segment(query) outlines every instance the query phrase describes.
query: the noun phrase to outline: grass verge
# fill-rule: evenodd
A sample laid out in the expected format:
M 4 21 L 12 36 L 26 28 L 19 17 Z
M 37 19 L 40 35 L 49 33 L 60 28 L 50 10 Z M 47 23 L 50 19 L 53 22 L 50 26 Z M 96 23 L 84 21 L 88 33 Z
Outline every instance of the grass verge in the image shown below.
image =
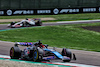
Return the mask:
M 82 13 L 78 14 L 66 14 L 52 15 L 28 15 L 14 16 L 0 16 L 0 19 L 17 19 L 21 18 L 19 19 L 32 18 L 55 18 L 57 20 L 53 20 L 43 21 L 44 22 L 51 22 L 62 21 L 66 21 L 79 20 L 87 20 L 96 19 L 100 19 L 100 13 Z
M 63 48 L 64 47 L 74 49 L 85 50 L 94 51 L 98 51 L 99 53 L 100 49 L 100 33 L 98 32 L 86 30 L 82 29 L 81 26 L 95 26 L 100 25 L 100 23 L 92 23 L 90 24 L 76 24 L 66 25 L 54 26 L 38 27 L 33 27 L 21 29 L 17 29 L 5 31 L 0 32 L 0 40 L 6 41 L 19 42 L 33 42 L 38 40 L 42 40 L 43 43 L 53 47 L 59 47 Z

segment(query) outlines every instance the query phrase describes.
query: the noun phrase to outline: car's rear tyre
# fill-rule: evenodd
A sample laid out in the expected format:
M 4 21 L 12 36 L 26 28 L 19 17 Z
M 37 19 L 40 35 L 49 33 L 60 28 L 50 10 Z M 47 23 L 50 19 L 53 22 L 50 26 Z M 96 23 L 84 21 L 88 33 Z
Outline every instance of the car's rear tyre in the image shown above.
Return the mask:
M 21 56 L 21 49 L 20 51 L 19 47 L 12 47 L 10 50 L 10 55 L 11 59 L 19 59 Z
M 42 26 L 42 22 L 41 21 L 37 21 L 36 26 Z
M 72 55 L 71 51 L 68 50 L 70 49 L 63 48 L 61 54 L 63 55 L 61 56 L 66 56 L 70 58 L 70 60 L 62 60 L 65 62 L 70 62 L 72 57 Z

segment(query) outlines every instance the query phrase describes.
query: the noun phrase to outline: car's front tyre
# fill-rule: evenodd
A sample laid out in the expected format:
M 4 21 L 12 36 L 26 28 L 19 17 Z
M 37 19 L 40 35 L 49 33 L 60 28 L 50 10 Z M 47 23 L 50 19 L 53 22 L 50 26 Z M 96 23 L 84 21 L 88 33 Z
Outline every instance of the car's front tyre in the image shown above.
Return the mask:
M 70 62 L 72 57 L 72 54 L 70 50 L 65 48 L 63 48 L 61 53 L 63 57 L 64 56 L 71 58 L 67 60 L 62 60 L 65 62 Z

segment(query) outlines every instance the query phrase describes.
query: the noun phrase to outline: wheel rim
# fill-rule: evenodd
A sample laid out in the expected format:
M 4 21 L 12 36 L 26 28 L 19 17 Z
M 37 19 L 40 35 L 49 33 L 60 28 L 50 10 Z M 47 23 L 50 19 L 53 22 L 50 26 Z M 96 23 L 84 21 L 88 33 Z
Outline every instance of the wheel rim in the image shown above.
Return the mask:
M 12 47 L 10 51 L 10 56 L 13 57 L 14 55 L 14 49 Z
M 35 50 L 34 55 L 34 59 L 38 58 L 37 57 L 37 52 Z
M 33 54 L 33 60 L 36 61 L 37 61 L 38 57 L 38 51 L 36 49 Z

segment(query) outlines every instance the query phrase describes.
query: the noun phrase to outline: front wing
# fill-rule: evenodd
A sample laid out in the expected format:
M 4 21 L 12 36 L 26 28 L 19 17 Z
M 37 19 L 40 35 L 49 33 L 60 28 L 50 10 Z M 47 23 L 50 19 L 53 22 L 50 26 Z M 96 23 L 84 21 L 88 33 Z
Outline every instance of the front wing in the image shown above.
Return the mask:
M 54 55 L 55 56 L 51 56 L 43 57 L 43 60 L 47 60 L 58 59 L 64 60 L 68 60 L 72 59 L 66 56 L 63 56 L 58 52 L 54 50 L 50 49 L 44 49 L 44 51 L 49 51 L 53 53 Z

